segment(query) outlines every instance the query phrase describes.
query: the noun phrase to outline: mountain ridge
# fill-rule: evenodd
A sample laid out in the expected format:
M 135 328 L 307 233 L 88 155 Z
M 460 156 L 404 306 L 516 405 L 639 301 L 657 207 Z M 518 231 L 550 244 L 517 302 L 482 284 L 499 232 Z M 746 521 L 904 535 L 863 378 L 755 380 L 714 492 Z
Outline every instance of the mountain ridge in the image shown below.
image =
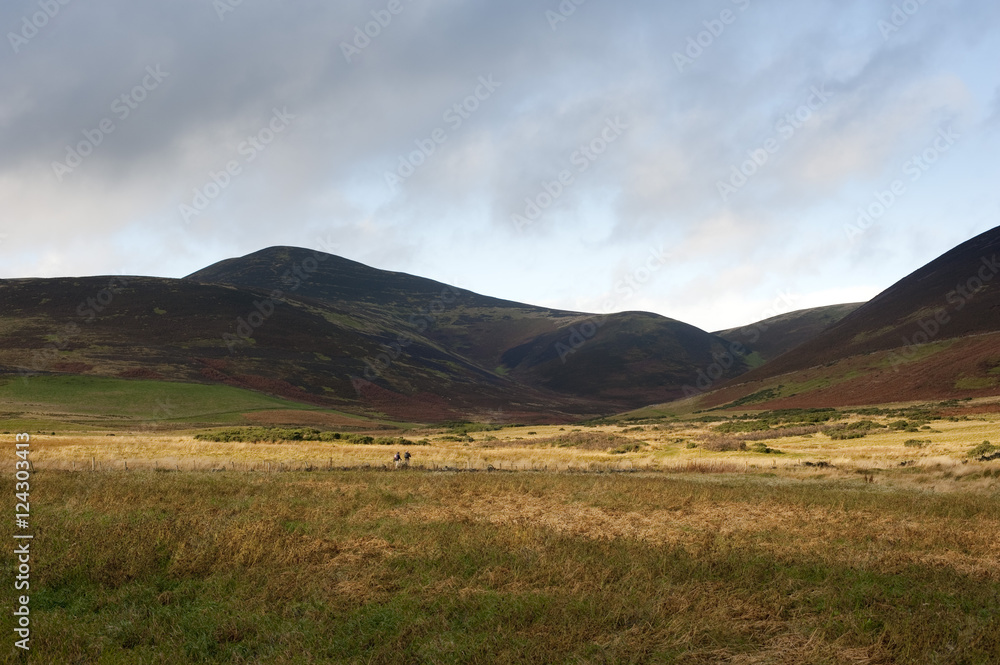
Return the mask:
M 728 404 L 750 404 L 764 408 L 823 407 L 931 399 L 958 399 L 990 396 L 1000 393 L 1000 236 L 1000 227 L 993 228 L 955 247 L 906 276 L 811 339 L 775 359 L 719 386 L 699 399 L 700 405 L 713 408 Z
M 0 339 L 0 365 L 29 371 L 146 377 L 225 384 L 249 388 L 308 403 L 411 419 L 460 419 L 480 412 L 501 412 L 571 420 L 677 397 L 692 373 L 724 347 L 724 340 L 681 322 L 648 313 L 622 313 L 603 316 L 550 309 L 484 296 L 411 275 L 378 270 L 343 258 L 299 248 L 275 247 L 215 263 L 182 279 L 137 277 L 117 286 L 104 307 L 82 320 L 77 313 L 78 304 L 106 291 L 107 277 L 6 281 L 0 283 L 0 305 L 10 316 Z M 70 339 L 52 343 L 67 318 L 77 327 Z
M 107 277 L 0 280 L 0 365 L 8 374 L 56 373 L 224 384 L 363 415 L 421 421 L 475 419 L 502 412 L 506 418 L 565 422 L 668 402 L 694 394 L 704 409 L 736 404 L 774 408 L 997 394 L 1000 386 L 1000 268 L 1000 231 L 998 227 L 969 240 L 905 277 L 871 301 L 795 311 L 738 328 L 710 333 L 689 324 L 645 311 L 600 315 L 541 307 L 482 295 L 418 276 L 376 269 L 348 259 L 303 248 L 277 246 L 217 262 L 183 278 Z M 731 353 L 738 342 L 747 353 Z

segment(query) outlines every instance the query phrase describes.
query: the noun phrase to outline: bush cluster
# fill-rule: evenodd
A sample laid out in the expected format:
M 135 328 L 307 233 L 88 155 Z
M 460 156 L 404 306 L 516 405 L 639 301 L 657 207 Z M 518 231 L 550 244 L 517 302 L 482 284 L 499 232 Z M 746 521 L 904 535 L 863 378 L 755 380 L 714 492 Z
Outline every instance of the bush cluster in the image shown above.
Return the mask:
M 987 440 L 969 450 L 968 456 L 972 458 L 986 456 L 996 452 L 1000 451 L 1000 447 Z
M 863 420 L 856 422 L 828 427 L 823 429 L 822 432 L 835 440 L 846 440 L 863 438 L 869 434 L 872 430 L 879 429 L 884 429 L 887 427 L 871 420 Z
M 204 441 L 223 442 L 271 443 L 297 441 L 321 441 L 332 442 L 336 441 L 361 445 L 410 446 L 417 445 L 429 445 L 426 441 L 416 442 L 400 437 L 375 437 L 368 435 L 324 431 L 312 428 L 237 427 L 200 433 L 193 438 Z

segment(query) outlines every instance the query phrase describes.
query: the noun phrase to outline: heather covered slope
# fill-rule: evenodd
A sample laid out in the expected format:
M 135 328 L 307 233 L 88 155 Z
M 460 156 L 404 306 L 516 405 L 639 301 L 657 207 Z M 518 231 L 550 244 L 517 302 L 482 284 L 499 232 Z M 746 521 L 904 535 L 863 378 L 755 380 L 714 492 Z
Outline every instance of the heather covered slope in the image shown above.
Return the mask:
M 812 339 L 863 305 L 865 303 L 851 303 L 799 310 L 778 315 L 750 325 L 721 331 L 714 334 L 732 343 L 742 344 L 748 350 L 748 360 L 754 367 L 766 363 Z
M 0 339 L 0 365 L 9 373 L 62 373 L 112 377 L 215 383 L 256 390 L 305 403 L 330 406 L 363 407 L 365 400 L 359 396 L 358 377 L 364 377 L 366 359 L 379 357 L 384 342 L 404 335 L 406 331 L 383 318 L 371 318 L 359 311 L 346 318 L 321 306 L 292 299 L 274 300 L 269 292 L 156 278 L 92 278 L 6 281 L 0 283 L 0 302 L 6 315 Z M 459 409 L 490 401 L 507 402 L 522 388 L 487 372 L 415 335 L 407 347 L 393 362 L 396 372 L 406 374 L 408 381 L 399 392 L 438 404 L 451 396 Z M 464 398 L 474 386 L 475 400 Z
M 877 351 L 918 346 L 932 342 L 1000 332 L 1000 226 L 964 243 L 906 277 L 834 325 L 822 335 L 796 349 L 790 354 L 760 371 L 762 375 L 774 375 L 809 364 L 825 363 L 836 359 Z
M 811 340 L 703 398 L 700 403 L 711 406 L 729 403 L 765 405 L 769 407 L 854 405 L 925 399 L 956 399 L 1000 394 L 1000 227 L 969 240 L 912 273 Z
M 571 390 L 583 395 L 591 395 L 622 400 L 633 396 L 645 404 L 683 396 L 683 386 L 692 381 L 692 366 L 699 370 L 713 363 L 714 358 L 725 352 L 726 347 L 723 341 L 687 324 L 646 313 L 632 312 L 602 317 L 592 317 L 556 332 L 544 335 L 508 350 L 501 359 L 504 367 L 510 368 L 511 376 L 521 377 L 527 382 L 562 392 Z M 730 376 L 742 372 L 746 366 L 741 361 L 730 368 Z
M 683 386 L 724 347 L 724 340 L 682 323 L 647 313 L 624 313 L 602 317 L 543 308 L 491 298 L 418 277 L 373 269 L 338 257 L 300 249 L 277 247 L 217 264 L 184 279 L 104 277 L 0 280 L 0 371 L 7 374 L 59 374 L 227 385 L 318 406 L 415 421 L 481 419 L 487 414 L 509 419 L 566 420 L 618 411 L 676 397 Z M 728 376 L 735 376 L 744 366 L 734 366 Z
M 275 246 L 238 259 L 226 260 L 191 275 L 187 279 L 268 290 L 293 290 L 294 298 L 316 303 L 347 315 L 358 311 L 415 332 L 487 371 L 526 386 L 622 408 L 678 397 L 684 384 L 688 383 L 725 348 L 725 341 L 689 325 L 650 313 L 630 312 L 602 316 L 543 308 L 484 296 L 413 275 L 385 272 L 334 256 L 297 248 Z M 732 378 L 747 368 L 739 362 L 726 375 Z M 391 379 L 392 367 L 381 378 Z

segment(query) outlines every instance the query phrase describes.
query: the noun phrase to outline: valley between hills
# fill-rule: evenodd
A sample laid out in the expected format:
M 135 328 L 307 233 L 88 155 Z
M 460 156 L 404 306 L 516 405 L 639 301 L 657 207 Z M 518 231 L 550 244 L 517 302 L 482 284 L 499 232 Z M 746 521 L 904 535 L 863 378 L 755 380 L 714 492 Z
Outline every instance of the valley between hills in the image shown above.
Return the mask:
M 566 424 L 661 405 L 668 411 L 739 407 L 761 409 L 850 407 L 919 401 L 981 399 L 1000 395 L 1000 295 L 997 279 L 1000 230 L 994 229 L 957 247 L 868 301 L 792 312 L 736 329 L 712 332 L 644 311 L 602 315 L 547 309 L 481 295 L 419 277 L 383 271 L 325 253 L 280 246 L 220 262 L 181 279 L 142 277 L 95 277 L 0 280 L 0 371 L 9 400 L 9 417 L 29 418 L 32 390 L 50 394 L 52 412 L 34 415 L 84 427 L 92 426 L 93 416 L 68 409 L 75 389 L 146 392 L 187 390 L 198 394 L 245 395 L 248 413 L 261 411 L 260 401 L 274 400 L 287 410 L 324 409 L 374 420 L 422 423 Z M 170 411 L 120 414 L 108 406 L 101 418 L 171 424 Z M 225 423 L 251 424 L 250 419 L 227 415 Z
M 871 301 L 789 312 L 735 329 L 711 332 L 652 313 L 630 312 L 602 315 L 555 310 L 492 298 L 415 276 L 384 271 L 316 251 L 278 246 L 215 264 L 182 279 L 139 277 L 16 279 L 0 281 L 3 327 L 0 337 L 0 424 L 5 430 L 33 432 L 44 447 L 36 457 L 59 468 L 130 468 L 251 469 L 385 467 L 394 448 L 417 445 L 419 465 L 430 469 L 647 471 L 697 468 L 704 462 L 722 469 L 832 469 L 931 469 L 941 477 L 970 462 L 969 451 L 999 437 L 989 431 L 1000 417 L 1000 265 L 1000 228 L 970 240 L 896 283 Z
M 942 256 L 870 301 L 795 312 L 714 334 L 652 313 L 626 312 L 601 317 L 504 301 L 302 249 L 278 247 L 216 264 L 185 278 L 103 277 L 0 280 L 0 430 L 24 443 L 3 448 L 6 463 L 29 465 L 32 495 L 32 650 L 46 662 L 547 662 L 941 663 L 996 662 L 1000 508 L 1000 297 L 995 270 L 1000 230 L 993 230 Z M 8 548 L 0 562 L 12 570 L 18 565 Z M 14 495 L 12 474 L 0 482 Z

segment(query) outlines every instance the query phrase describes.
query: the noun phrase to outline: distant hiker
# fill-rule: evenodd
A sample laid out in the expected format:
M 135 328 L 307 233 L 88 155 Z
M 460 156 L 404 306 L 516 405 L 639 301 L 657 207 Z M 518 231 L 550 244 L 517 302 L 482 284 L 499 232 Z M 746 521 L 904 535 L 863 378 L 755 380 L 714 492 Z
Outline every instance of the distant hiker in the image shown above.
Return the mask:
M 397 468 L 398 469 L 401 463 L 401 457 L 399 452 L 397 451 L 393 459 L 394 459 L 395 468 Z
M 404 456 L 405 460 L 404 466 L 409 466 L 410 461 L 411 457 L 411 453 L 408 451 L 406 451 Z

